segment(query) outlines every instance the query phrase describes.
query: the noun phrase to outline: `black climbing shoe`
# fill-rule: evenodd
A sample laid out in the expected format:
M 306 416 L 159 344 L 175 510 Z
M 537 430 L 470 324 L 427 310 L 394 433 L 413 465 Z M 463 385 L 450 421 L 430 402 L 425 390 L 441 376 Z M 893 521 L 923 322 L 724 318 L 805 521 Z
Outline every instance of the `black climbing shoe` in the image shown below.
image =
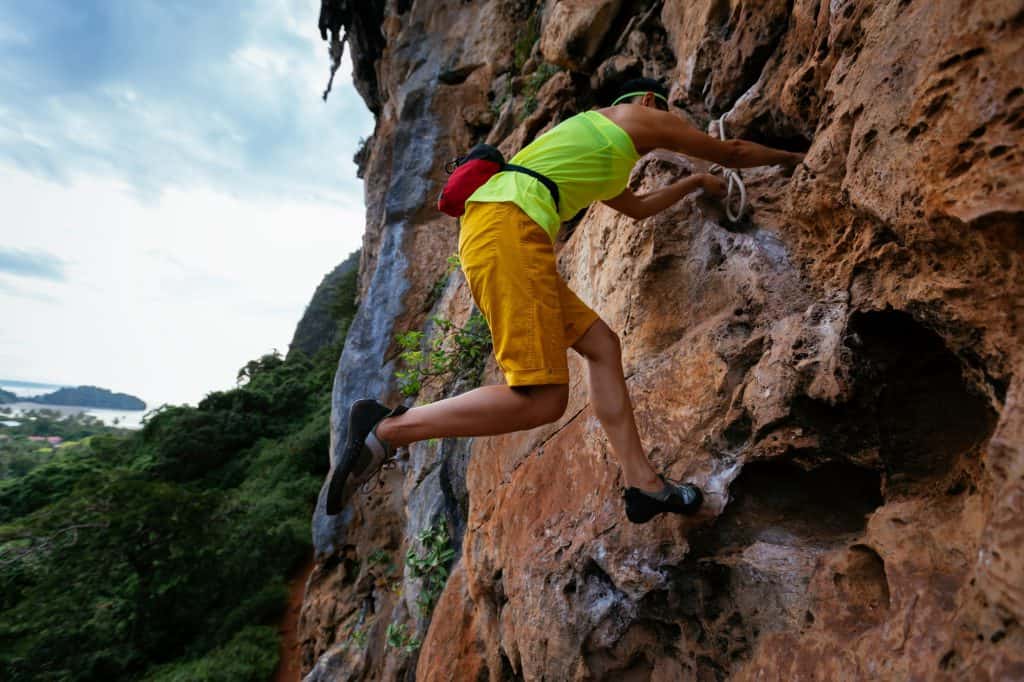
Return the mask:
M 400 406 L 392 410 L 378 401 L 364 398 L 353 403 L 349 411 L 347 440 L 345 448 L 337 464 L 330 473 L 328 492 L 325 506 L 327 515 L 334 515 L 341 511 L 356 489 L 368 480 L 381 469 L 389 457 L 393 455 L 394 449 L 376 437 L 374 431 L 378 423 L 387 417 L 397 416 L 407 411 L 406 406 Z M 371 444 L 366 442 L 372 433 L 373 437 Z
M 703 501 L 703 494 L 698 487 L 688 483 L 678 483 L 662 478 L 666 486 L 661 493 L 648 493 L 638 488 L 632 487 L 626 489 L 624 496 L 627 518 L 632 522 L 638 524 L 646 523 L 655 516 L 662 513 L 674 513 L 684 515 L 691 515 L 696 513 Z

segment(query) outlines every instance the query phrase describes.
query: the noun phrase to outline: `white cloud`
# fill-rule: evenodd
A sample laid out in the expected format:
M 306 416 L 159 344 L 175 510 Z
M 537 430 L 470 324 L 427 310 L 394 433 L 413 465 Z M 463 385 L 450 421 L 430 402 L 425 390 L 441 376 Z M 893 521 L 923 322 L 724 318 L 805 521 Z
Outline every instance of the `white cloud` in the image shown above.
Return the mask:
M 238 366 L 274 348 L 286 350 L 293 328 L 321 277 L 361 243 L 363 209 L 320 203 L 244 200 L 204 190 L 171 190 L 152 204 L 141 202 L 125 184 L 83 177 L 64 187 L 15 170 L 0 171 L 0 200 L 17 222 L 0 228 L 0 239 L 39 251 L 74 254 L 65 283 L 21 280 L 16 287 L 0 279 L 0 300 L 7 340 L 0 358 L 0 378 L 96 384 L 134 393 L 151 402 L 195 402 L 211 389 L 230 387 Z
M 97 385 L 138 394 L 150 403 L 196 401 L 209 391 L 230 386 L 240 365 L 274 348 L 285 350 L 297 320 L 322 276 L 360 244 L 363 227 L 362 189 L 351 160 L 360 138 L 372 132 L 372 119 L 352 85 L 347 54 L 327 104 L 319 99 L 329 73 L 327 54 L 316 27 L 317 3 L 276 0 L 242 4 L 221 0 L 199 4 L 109 3 L 74 0 L 55 0 L 50 4 L 20 3 L 0 7 L 0 201 L 4 208 L 0 242 L 10 253 L 51 255 L 63 278 L 31 279 L 10 269 L 0 274 L 0 378 Z

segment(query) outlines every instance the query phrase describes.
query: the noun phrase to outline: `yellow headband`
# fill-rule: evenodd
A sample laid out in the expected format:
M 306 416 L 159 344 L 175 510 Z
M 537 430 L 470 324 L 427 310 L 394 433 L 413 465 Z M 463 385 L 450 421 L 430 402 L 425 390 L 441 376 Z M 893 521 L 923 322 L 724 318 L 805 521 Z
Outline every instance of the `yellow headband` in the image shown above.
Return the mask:
M 648 90 L 643 91 L 639 91 L 627 93 L 620 96 L 612 102 L 612 106 L 616 105 L 622 100 L 638 96 L 642 96 L 650 92 L 658 99 L 662 100 L 667 106 L 669 103 L 667 98 L 659 93 Z

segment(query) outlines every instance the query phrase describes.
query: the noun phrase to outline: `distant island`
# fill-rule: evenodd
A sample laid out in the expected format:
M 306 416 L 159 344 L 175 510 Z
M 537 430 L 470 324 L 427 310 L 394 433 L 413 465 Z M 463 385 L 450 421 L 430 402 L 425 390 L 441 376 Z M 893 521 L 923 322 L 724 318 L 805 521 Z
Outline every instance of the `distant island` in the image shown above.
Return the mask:
M 123 393 L 115 393 L 107 389 L 93 386 L 62 387 L 50 393 L 28 397 L 19 396 L 4 390 L 0 389 L 0 403 L 23 402 L 57 406 L 73 406 L 93 408 L 137 411 L 146 410 L 146 403 L 137 397 Z

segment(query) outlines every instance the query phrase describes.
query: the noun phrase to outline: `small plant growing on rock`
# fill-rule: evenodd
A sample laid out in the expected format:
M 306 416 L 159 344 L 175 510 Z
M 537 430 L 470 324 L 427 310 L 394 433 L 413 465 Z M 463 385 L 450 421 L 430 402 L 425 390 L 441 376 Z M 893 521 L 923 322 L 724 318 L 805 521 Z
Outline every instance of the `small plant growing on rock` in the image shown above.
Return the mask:
M 354 646 L 361 649 L 365 647 L 368 635 L 367 631 L 360 627 L 352 628 L 347 641 Z
M 423 579 L 420 593 L 416 600 L 421 614 L 425 616 L 431 612 L 444 587 L 448 577 L 448 565 L 454 555 L 446 523 L 442 518 L 439 522 L 417 534 L 417 539 L 423 550 L 416 552 L 414 548 L 409 549 L 406 556 L 406 563 L 410 570 L 411 577 Z
M 392 623 L 388 625 L 386 632 L 386 642 L 389 647 L 399 649 L 403 649 L 408 653 L 412 653 L 420 647 L 421 643 L 416 637 L 409 632 L 406 624 Z
M 547 63 L 543 63 L 532 73 L 527 78 L 522 93 L 524 97 L 523 112 L 524 117 L 528 116 L 534 112 L 538 105 L 537 94 L 540 89 L 552 76 L 560 71 L 560 68 L 552 64 Z
M 479 312 L 474 312 L 462 328 L 447 319 L 435 316 L 431 318 L 439 333 L 431 340 L 429 350 L 422 350 L 424 331 L 413 330 L 398 334 L 396 339 L 402 351 L 399 356 L 406 367 L 395 373 L 401 393 L 409 397 L 419 394 L 424 382 L 432 378 L 447 377 L 455 379 L 468 378 L 479 380 L 491 345 L 490 333 L 485 320 Z
M 429 310 L 442 296 L 452 274 L 461 267 L 460 259 L 458 254 L 454 253 L 446 259 L 447 268 L 433 284 L 424 303 L 424 310 Z
M 530 17 L 523 28 L 520 32 L 514 45 L 513 64 L 515 71 L 520 71 L 528 60 L 533 48 L 540 36 L 540 11 L 535 11 Z

